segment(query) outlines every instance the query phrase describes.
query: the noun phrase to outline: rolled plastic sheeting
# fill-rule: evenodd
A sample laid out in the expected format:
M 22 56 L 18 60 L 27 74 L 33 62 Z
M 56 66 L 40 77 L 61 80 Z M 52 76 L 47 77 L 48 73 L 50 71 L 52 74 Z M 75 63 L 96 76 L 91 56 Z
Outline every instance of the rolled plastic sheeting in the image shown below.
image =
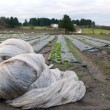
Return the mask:
M 48 107 L 60 105 L 65 104 L 71 102 L 75 102 L 79 100 L 85 95 L 86 89 L 82 81 L 79 81 L 77 75 L 72 71 L 67 71 L 63 72 L 58 69 L 50 69 L 45 63 L 45 61 L 43 55 L 39 54 L 29 53 L 31 54 L 24 54 L 18 55 L 5 61 L 0 64 L 0 98 L 5 99 L 6 99 L 9 104 L 15 107 L 20 107 L 23 109 L 42 108 L 48 108 Z
M 5 56 L 5 59 L 7 59 L 14 56 L 21 54 L 31 53 L 34 52 L 34 51 L 31 45 L 23 40 L 19 39 L 17 39 L 11 38 L 13 39 L 8 39 L 1 43 L 0 46 L 0 58 L 3 60 Z
M 29 41 L 27 42 L 29 43 L 33 46 L 37 44 L 39 42 L 49 37 L 47 36 L 43 36 Z
M 81 51 L 84 51 L 95 52 L 100 50 L 96 48 L 83 43 L 77 39 L 72 36 L 67 36 L 67 38 L 71 40 L 74 45 Z
M 39 52 L 42 48 L 43 50 L 43 46 L 44 47 L 51 41 L 55 38 L 55 36 L 51 36 L 47 38 L 42 40 L 41 41 L 36 44 L 38 45 L 33 46 L 34 51 L 37 52 Z
M 102 39 L 95 38 L 86 36 L 80 36 L 87 39 L 92 40 L 96 42 L 103 43 L 106 45 L 110 45 L 110 41 L 109 41 Z
M 105 46 L 107 44 L 99 42 L 89 39 L 82 37 L 78 37 L 76 35 L 75 39 L 77 37 L 77 39 L 81 40 L 93 46 L 100 47 Z

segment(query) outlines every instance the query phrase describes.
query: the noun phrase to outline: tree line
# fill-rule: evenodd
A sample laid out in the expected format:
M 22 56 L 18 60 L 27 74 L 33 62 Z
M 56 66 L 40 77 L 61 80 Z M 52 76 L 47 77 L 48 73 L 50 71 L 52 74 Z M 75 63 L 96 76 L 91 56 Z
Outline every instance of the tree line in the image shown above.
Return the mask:
M 47 18 L 31 18 L 30 17 L 29 22 L 25 19 L 24 24 L 23 22 L 23 26 L 31 26 L 29 25 L 34 26 L 50 26 L 52 24 L 58 24 L 59 22 L 59 20 L 54 18 L 51 19 Z
M 95 27 L 95 22 L 89 19 L 84 19 L 78 20 L 79 19 L 75 20 L 72 20 L 73 23 L 78 25 L 79 26 L 84 26 L 91 27 Z
M 0 28 L 14 28 L 20 26 L 50 26 L 52 24 L 59 24 L 59 27 L 63 27 L 61 26 L 61 22 L 63 18 L 61 20 L 53 18 L 52 19 L 46 18 L 31 18 L 30 17 L 29 22 L 26 18 L 23 23 L 20 22 L 17 17 L 9 17 L 11 18 L 7 17 L 0 17 Z M 86 26 L 90 27 L 95 26 L 95 22 L 89 19 L 74 20 L 72 20 L 71 19 L 68 15 L 65 17 L 67 17 L 67 21 L 65 21 L 66 24 L 65 25 L 69 23 L 66 22 L 69 22 L 70 24 L 70 20 L 71 21 L 71 25 L 74 24 L 78 25 L 79 26 Z M 69 17 L 69 20 L 68 18 Z
M 30 26 L 28 25 L 37 26 L 50 26 L 52 24 L 59 24 L 61 20 L 60 20 L 53 18 L 52 19 L 46 18 L 30 18 L 29 23 L 25 18 L 24 24 L 23 22 L 23 26 Z M 78 25 L 79 26 L 86 26 L 91 27 L 95 26 L 95 22 L 89 19 L 83 19 L 79 20 L 72 20 L 72 22 L 70 23 Z M 68 16 L 68 15 L 67 14 L 67 16 Z M 69 20 L 69 19 L 68 18 L 68 20 Z
M 0 27 L 1 29 L 6 28 L 14 28 L 18 26 L 22 25 L 22 23 L 20 23 L 17 17 L 12 17 L 8 18 L 4 17 L 0 17 Z

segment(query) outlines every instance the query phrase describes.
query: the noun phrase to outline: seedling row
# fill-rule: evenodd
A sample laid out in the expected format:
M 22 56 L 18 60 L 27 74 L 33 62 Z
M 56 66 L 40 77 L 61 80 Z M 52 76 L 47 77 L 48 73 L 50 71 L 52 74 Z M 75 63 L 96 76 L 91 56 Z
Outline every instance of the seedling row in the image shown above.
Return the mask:
M 49 56 L 49 60 L 59 63 L 75 62 L 77 62 L 76 58 L 75 58 L 69 49 L 66 42 L 64 37 L 62 36 L 58 36 L 57 42 L 56 43 Z

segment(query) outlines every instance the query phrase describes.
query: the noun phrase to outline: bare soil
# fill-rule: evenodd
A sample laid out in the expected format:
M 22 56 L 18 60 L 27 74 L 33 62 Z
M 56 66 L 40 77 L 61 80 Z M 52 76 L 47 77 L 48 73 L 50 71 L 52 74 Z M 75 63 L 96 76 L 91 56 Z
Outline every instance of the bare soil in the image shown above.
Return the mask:
M 106 80 L 110 82 L 110 47 L 104 47 L 103 46 L 102 51 L 98 52 L 95 52 L 91 53 L 87 52 L 85 54 L 88 58 L 92 60 L 93 63 L 94 61 L 94 65 L 95 65 L 99 68 L 100 72 L 101 75 L 102 73 L 103 79 L 103 80 L 107 81 Z
M 102 68 L 100 62 L 98 63 L 96 62 L 101 61 L 108 61 L 107 64 L 110 60 L 110 49 L 108 48 L 103 48 L 101 52 L 92 53 L 86 52 L 84 52 L 82 53 L 77 50 L 78 54 L 79 55 L 81 59 L 81 63 L 63 64 L 54 64 L 53 68 L 58 68 L 63 71 L 70 70 L 75 71 L 76 73 L 79 77 L 79 79 L 83 81 L 85 85 L 87 90 L 85 95 L 82 100 L 78 101 L 79 102 L 71 103 L 55 107 L 53 107 L 46 109 L 34 109 L 37 110 L 110 110 L 110 87 L 109 72 L 110 74 L 109 67 L 107 71 Z M 49 62 L 48 61 L 48 56 L 55 43 L 55 39 L 54 41 L 49 43 L 40 53 L 42 53 L 44 56 L 48 65 L 51 63 Z M 0 110 L 22 110 L 20 109 L 14 108 L 7 105 L 2 102 L 0 102 Z
M 76 63 L 64 65 L 65 64 L 54 64 L 53 68 L 58 68 L 63 71 L 67 70 L 71 70 L 76 72 L 76 73 L 79 77 L 79 79 L 83 81 L 86 87 L 87 91 L 83 99 L 80 101 L 74 103 L 62 105 L 57 107 L 54 107 L 46 109 L 47 110 L 110 110 L 110 84 L 109 80 L 107 80 L 108 75 L 104 74 L 103 72 L 104 72 L 102 68 L 99 68 L 101 67 L 94 62 L 97 61 L 104 59 L 109 59 L 110 61 L 110 56 L 109 52 L 110 52 L 109 48 L 103 48 L 101 52 L 89 53 L 90 52 L 79 53 L 82 60 L 82 63 Z M 40 52 L 42 53 L 46 50 L 47 52 L 47 48 L 45 48 Z M 48 52 L 44 55 L 47 56 L 48 56 Z M 51 48 L 48 48 L 48 51 L 50 50 L 51 52 Z M 46 60 L 48 63 L 47 59 L 48 58 L 46 57 Z M 43 109 L 38 109 L 41 110 L 45 110 Z

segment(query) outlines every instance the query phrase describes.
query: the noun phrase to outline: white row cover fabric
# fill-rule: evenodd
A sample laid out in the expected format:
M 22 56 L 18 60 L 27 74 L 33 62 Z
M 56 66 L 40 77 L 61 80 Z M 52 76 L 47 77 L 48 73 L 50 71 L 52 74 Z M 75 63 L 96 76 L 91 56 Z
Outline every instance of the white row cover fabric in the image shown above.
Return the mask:
M 65 104 L 71 102 L 75 102 L 79 100 L 85 95 L 86 89 L 83 82 L 79 80 L 75 72 L 71 71 L 64 71 L 66 72 L 61 71 L 58 69 L 50 69 L 50 67 L 49 66 L 45 64 L 45 60 L 43 56 L 44 55 L 32 53 L 27 53 L 29 54 L 21 54 L 4 61 L 0 63 L 0 98 L 8 100 L 7 101 L 7 103 L 15 107 L 21 107 L 22 109 L 41 108 L 48 108 L 48 107 L 60 105 Z
M 12 38 L 13 39 L 8 39 L 1 43 L 0 46 L 0 58 L 6 57 L 4 58 L 7 59 L 9 58 L 20 54 L 33 53 L 34 51 L 32 47 L 29 43 L 24 41 L 24 40 Z

